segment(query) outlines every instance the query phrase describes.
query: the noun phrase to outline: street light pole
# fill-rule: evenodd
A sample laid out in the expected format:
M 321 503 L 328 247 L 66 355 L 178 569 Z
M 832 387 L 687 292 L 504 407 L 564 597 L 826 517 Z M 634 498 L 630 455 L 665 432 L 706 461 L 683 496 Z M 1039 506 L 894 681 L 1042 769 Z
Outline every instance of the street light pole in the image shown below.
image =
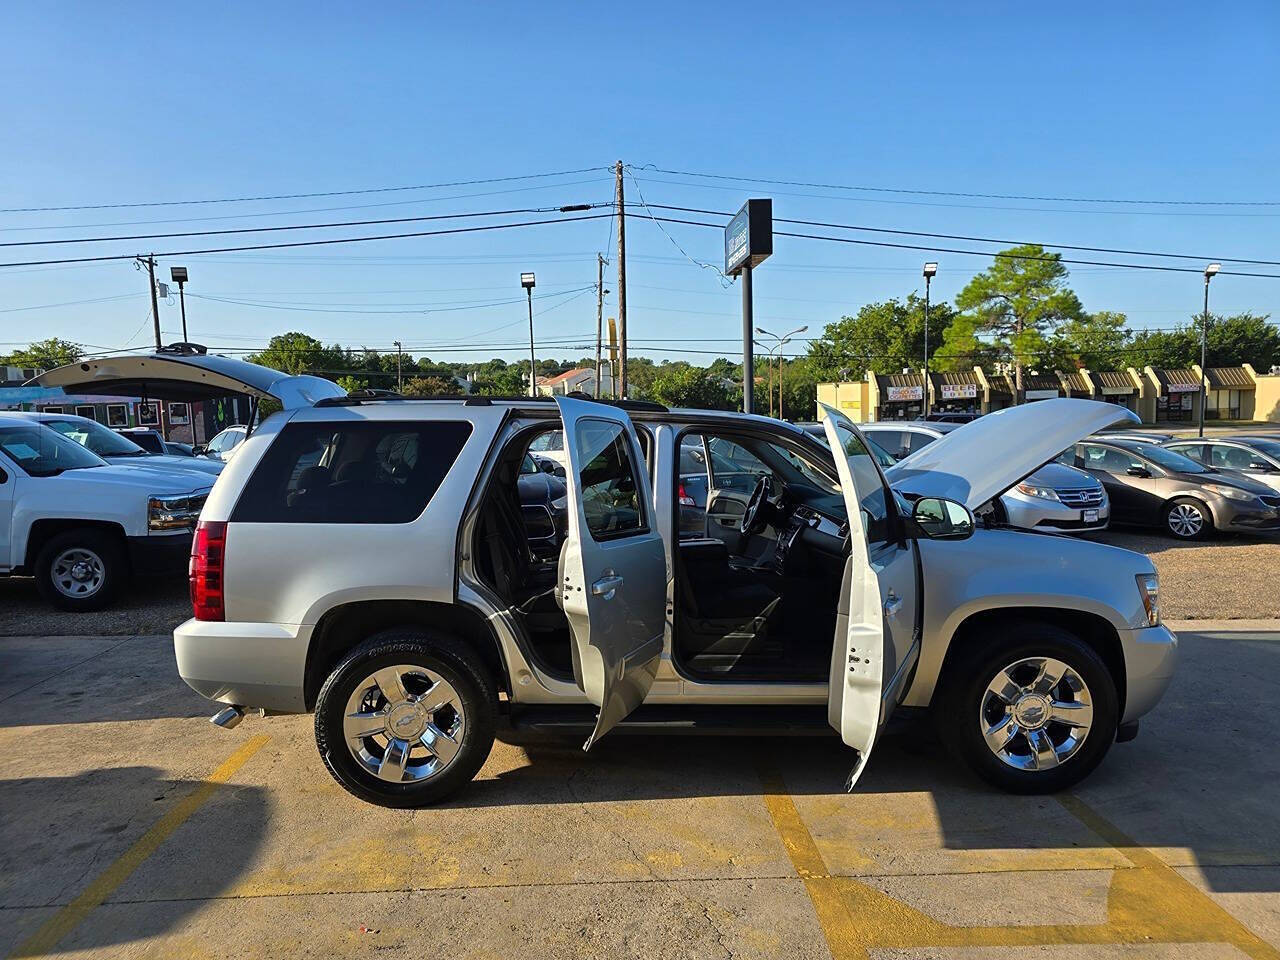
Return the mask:
M 530 358 L 531 362 L 530 373 L 530 397 L 537 397 L 536 384 L 536 363 L 534 345 L 534 331 L 532 307 L 532 291 L 536 285 L 535 274 L 531 272 L 521 273 L 521 285 L 526 291 L 527 296 L 530 337 Z
M 772 337 L 775 341 L 775 347 L 768 351 L 771 359 L 776 351 L 778 362 L 778 419 L 783 419 L 783 359 L 782 348 L 797 334 L 808 331 L 807 324 L 782 335 L 775 334 L 756 326 L 756 332 L 765 336 Z M 772 408 L 772 398 L 770 394 L 770 405 Z
M 923 416 L 927 419 L 929 412 L 929 389 L 931 385 L 929 377 L 929 316 L 931 279 L 937 273 L 937 262 L 925 262 L 923 269 L 923 276 L 926 282 L 926 290 L 924 316 L 924 371 Z
M 1207 265 L 1204 271 L 1204 306 L 1202 319 L 1201 342 L 1200 387 L 1200 394 L 1198 428 L 1198 436 L 1202 438 L 1204 434 L 1204 425 L 1205 409 L 1207 397 L 1205 368 L 1207 352 L 1207 330 L 1209 319 L 1209 289 L 1211 277 L 1218 273 L 1221 267 L 1220 263 L 1212 263 Z
M 403 393 L 402 372 L 402 343 L 397 340 L 392 342 L 397 349 L 397 393 Z

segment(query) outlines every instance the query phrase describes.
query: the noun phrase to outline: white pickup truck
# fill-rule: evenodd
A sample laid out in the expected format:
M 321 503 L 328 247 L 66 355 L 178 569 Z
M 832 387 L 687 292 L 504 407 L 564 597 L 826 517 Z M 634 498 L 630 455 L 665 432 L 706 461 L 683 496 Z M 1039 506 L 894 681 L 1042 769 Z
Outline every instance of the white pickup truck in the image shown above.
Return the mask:
M 179 574 L 186 569 L 194 526 L 215 477 L 188 472 L 169 472 L 154 467 L 110 464 L 84 446 L 27 417 L 0 413 L 0 576 L 32 574 L 42 595 L 55 606 L 72 611 L 97 610 L 109 604 L 130 575 Z

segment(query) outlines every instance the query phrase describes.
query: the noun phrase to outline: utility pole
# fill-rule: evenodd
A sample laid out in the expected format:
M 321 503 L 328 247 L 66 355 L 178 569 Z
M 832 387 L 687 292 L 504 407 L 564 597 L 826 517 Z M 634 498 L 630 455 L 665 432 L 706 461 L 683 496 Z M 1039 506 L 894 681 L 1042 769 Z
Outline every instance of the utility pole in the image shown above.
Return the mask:
M 620 345 L 618 396 L 624 400 L 627 396 L 627 359 L 628 355 L 627 338 L 626 264 L 625 245 L 625 211 L 622 161 L 618 160 L 615 167 L 618 232 L 618 314 Z
M 402 343 L 397 340 L 392 342 L 397 350 L 397 392 L 401 394 L 403 390 L 402 375 Z
M 135 258 L 138 264 L 146 266 L 148 271 L 152 309 L 155 349 L 160 350 L 162 346 L 161 330 L 158 309 L 158 302 L 155 275 L 155 258 L 153 254 L 146 257 L 139 256 Z
M 603 270 L 605 261 L 602 254 L 598 254 L 597 305 L 597 331 L 595 361 L 595 399 L 599 399 L 601 395 L 602 353 L 603 318 L 603 298 L 604 294 L 603 281 Z

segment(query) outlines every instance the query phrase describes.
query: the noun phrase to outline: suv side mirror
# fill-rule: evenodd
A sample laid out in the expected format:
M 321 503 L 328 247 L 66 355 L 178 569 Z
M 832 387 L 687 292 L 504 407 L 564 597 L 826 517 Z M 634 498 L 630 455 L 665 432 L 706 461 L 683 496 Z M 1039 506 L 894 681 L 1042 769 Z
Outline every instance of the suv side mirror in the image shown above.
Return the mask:
M 192 448 L 192 452 L 193 456 L 200 456 L 206 453 L 206 444 L 195 444 Z
M 1251 461 L 1248 468 L 1249 469 L 1267 473 L 1274 472 L 1274 467 L 1269 463 L 1262 461 Z
M 1150 478 L 1152 473 L 1143 466 L 1132 465 L 1126 471 L 1127 475 L 1140 478 Z
M 547 459 L 538 459 L 538 466 L 542 473 L 554 474 L 557 466 L 554 461 Z
M 931 539 L 942 539 L 963 540 L 971 536 L 976 525 L 972 513 L 963 505 L 953 501 L 940 498 L 921 498 L 915 502 L 912 511 L 912 519 L 921 534 Z

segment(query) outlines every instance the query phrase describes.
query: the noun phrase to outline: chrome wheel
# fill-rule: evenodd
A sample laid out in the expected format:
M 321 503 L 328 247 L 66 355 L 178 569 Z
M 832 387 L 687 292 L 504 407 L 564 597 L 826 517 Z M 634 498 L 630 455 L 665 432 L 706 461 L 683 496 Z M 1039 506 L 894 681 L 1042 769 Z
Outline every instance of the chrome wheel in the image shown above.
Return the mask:
M 461 700 L 453 686 L 438 673 L 417 665 L 397 665 L 382 668 L 369 675 L 358 684 L 348 700 L 343 719 L 343 735 L 350 754 L 368 773 L 391 783 L 424 781 L 437 775 L 452 763 L 460 748 L 465 731 L 465 718 Z
M 1019 660 L 998 671 L 987 687 L 982 699 L 978 720 L 987 747 L 1004 763 L 1019 770 L 1041 771 L 1058 766 L 1072 758 L 1080 749 L 1087 737 L 1093 718 L 1093 702 L 1088 688 L 1079 673 L 1061 660 L 1033 656 Z
M 54 559 L 50 568 L 50 577 L 54 587 L 60 594 L 73 599 L 83 599 L 96 595 L 105 582 L 107 574 L 105 563 L 97 553 L 85 547 L 72 547 L 61 552 Z
M 1204 517 L 1199 508 L 1189 503 L 1176 503 L 1169 511 L 1167 520 L 1170 530 L 1177 536 L 1184 538 L 1193 538 L 1201 532 L 1204 524 Z

